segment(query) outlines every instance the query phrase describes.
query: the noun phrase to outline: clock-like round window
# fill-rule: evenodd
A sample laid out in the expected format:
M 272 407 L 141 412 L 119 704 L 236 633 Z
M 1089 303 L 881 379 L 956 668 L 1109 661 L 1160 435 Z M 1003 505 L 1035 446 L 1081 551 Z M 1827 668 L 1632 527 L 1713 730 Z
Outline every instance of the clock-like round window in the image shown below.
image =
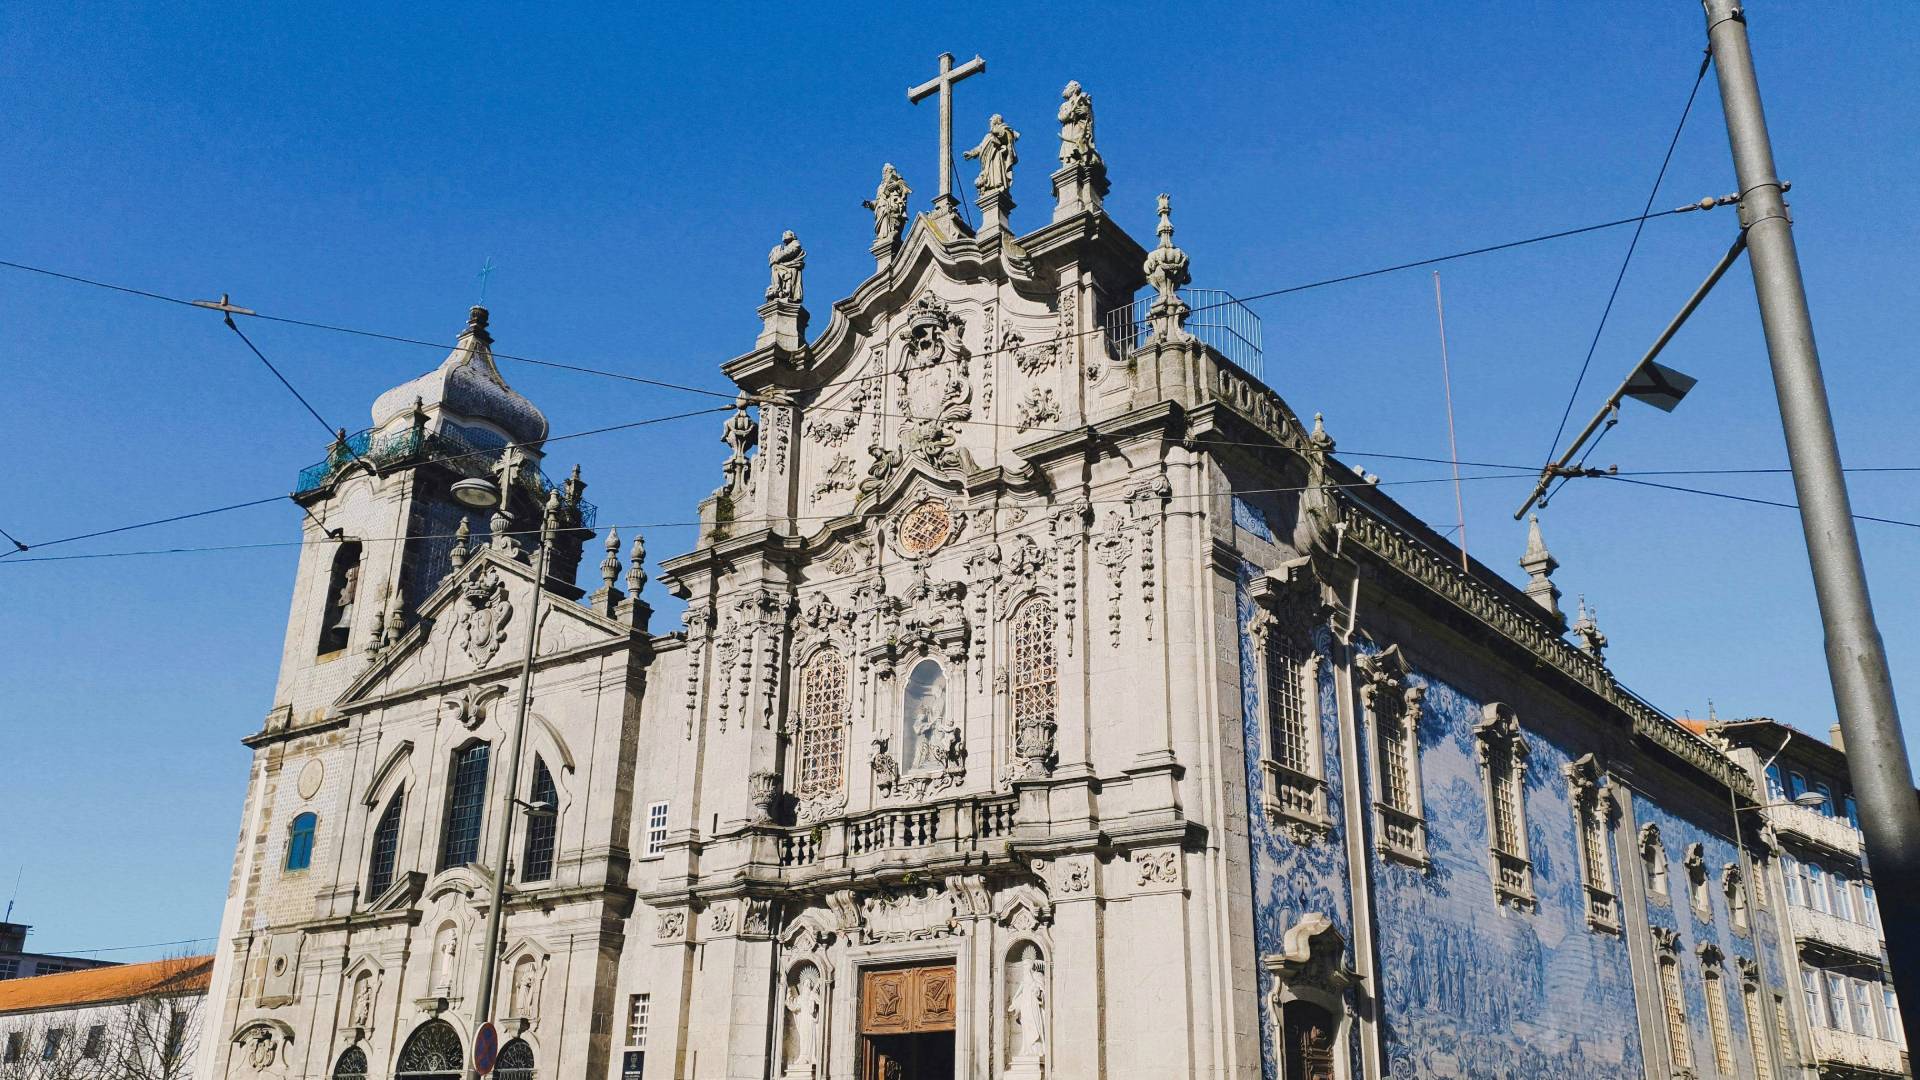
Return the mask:
M 945 504 L 937 500 L 928 500 L 915 505 L 901 517 L 898 528 L 898 544 L 903 553 L 912 556 L 928 554 L 943 545 L 953 533 L 953 523 L 951 515 Z

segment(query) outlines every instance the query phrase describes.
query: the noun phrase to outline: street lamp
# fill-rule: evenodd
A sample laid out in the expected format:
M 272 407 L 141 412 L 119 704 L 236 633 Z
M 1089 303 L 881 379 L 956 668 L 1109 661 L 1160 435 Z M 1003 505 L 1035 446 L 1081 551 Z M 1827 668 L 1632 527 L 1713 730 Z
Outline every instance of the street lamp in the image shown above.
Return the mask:
M 548 558 L 559 511 L 558 492 L 551 493 L 544 508 L 540 532 L 526 647 L 523 656 L 517 707 L 504 782 L 503 812 L 493 871 L 494 885 L 489 903 L 484 951 L 485 969 L 474 1019 L 490 1022 L 496 988 L 507 882 L 506 866 L 510 856 L 513 819 L 516 808 L 536 817 L 555 817 L 558 808 L 544 800 L 535 804 L 514 796 L 530 700 L 532 671 L 539 623 L 539 607 L 548 570 Z M 450 493 L 457 502 L 474 510 L 505 509 L 504 489 L 485 479 L 473 478 L 454 483 Z

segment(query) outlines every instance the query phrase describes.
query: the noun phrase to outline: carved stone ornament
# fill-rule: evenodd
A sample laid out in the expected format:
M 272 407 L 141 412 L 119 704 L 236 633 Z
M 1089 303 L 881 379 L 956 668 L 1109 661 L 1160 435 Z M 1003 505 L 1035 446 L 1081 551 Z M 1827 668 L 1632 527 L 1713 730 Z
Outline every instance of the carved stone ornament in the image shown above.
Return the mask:
M 944 499 L 928 498 L 915 504 L 899 517 L 895 527 L 896 544 L 902 553 L 911 557 L 919 557 L 937 550 L 959 531 L 955 523 L 955 516 Z
M 962 340 L 966 323 L 940 298 L 930 293 L 921 295 L 910 308 L 908 325 L 899 332 L 903 356 L 899 367 L 898 408 L 903 418 L 899 441 L 905 452 L 939 468 L 973 471 L 972 457 L 959 445 L 959 424 L 972 419 L 972 391 L 968 369 L 969 353 Z
M 1137 885 L 1144 887 L 1167 885 L 1178 885 L 1180 880 L 1179 853 L 1175 848 L 1155 851 L 1136 852 L 1133 857 L 1138 873 Z
M 490 566 L 463 587 L 459 614 L 455 623 L 454 635 L 462 650 L 478 668 L 489 664 L 506 638 L 506 629 L 514 613 L 507 587 L 495 568 Z
M 1075 79 L 1069 82 L 1062 92 L 1062 103 L 1057 112 L 1057 120 L 1060 125 L 1059 160 L 1062 166 L 1078 165 L 1091 166 L 1101 164 L 1101 158 L 1095 146 L 1094 116 L 1091 98 Z
M 475 729 L 487 719 L 490 703 L 508 693 L 504 685 L 470 686 L 463 688 L 456 694 L 444 697 L 441 704 L 444 712 L 469 730 Z
M 1054 891 L 1063 896 L 1072 896 L 1082 894 L 1090 890 L 1092 885 L 1092 867 L 1090 857 L 1080 856 L 1063 859 L 1057 862 L 1054 877 Z
M 1357 974 L 1345 963 L 1346 942 L 1328 916 L 1319 912 L 1303 914 L 1283 936 L 1282 952 L 1265 957 L 1265 966 L 1291 990 L 1311 989 L 1338 994 L 1354 983 Z
M 897 240 L 908 213 L 908 197 L 912 192 L 902 177 L 891 163 L 885 163 L 882 178 L 872 200 L 863 201 L 862 205 L 874 213 L 874 246 L 877 253 L 890 253 Z
M 735 906 L 730 903 L 722 903 L 717 905 L 712 909 L 710 917 L 710 926 L 712 931 L 717 934 L 727 934 L 732 932 L 735 921 Z
M 980 173 L 975 182 L 976 190 L 982 195 L 1005 191 L 1011 186 L 1014 168 L 1018 160 L 1015 144 L 1019 138 L 1019 133 L 1007 125 L 1002 114 L 991 115 L 988 131 L 979 144 L 963 153 L 966 159 L 980 161 Z
M 863 897 L 859 909 L 861 941 L 866 944 L 926 940 L 956 934 L 959 924 L 954 896 L 944 888 L 929 887 L 888 889 Z
M 900 777 L 899 763 L 890 751 L 891 736 L 884 731 L 873 735 L 869 762 L 876 788 L 883 797 L 889 796 Z
M 1059 421 L 1062 415 L 1058 401 L 1051 388 L 1033 387 L 1016 404 L 1016 430 L 1021 432 Z
M 852 492 L 856 485 L 854 461 L 844 453 L 837 453 L 823 471 L 821 480 L 814 485 L 811 491 L 811 500 L 817 502 L 837 492 Z
M 764 937 L 771 933 L 773 909 L 773 901 L 765 898 L 755 897 L 748 897 L 743 902 L 745 912 L 742 920 L 741 935 L 751 937 Z
M 770 770 L 761 769 L 749 774 L 748 783 L 749 802 L 753 809 L 755 823 L 764 823 L 771 820 L 773 803 L 777 794 L 778 774 Z
M 672 941 L 684 938 L 687 924 L 687 913 L 683 910 L 675 910 L 661 913 L 658 918 L 656 933 L 657 939 L 661 941 Z
M 765 292 L 765 300 L 799 304 L 804 298 L 802 276 L 805 264 L 805 253 L 793 231 L 785 231 L 780 243 L 769 252 L 770 283 Z

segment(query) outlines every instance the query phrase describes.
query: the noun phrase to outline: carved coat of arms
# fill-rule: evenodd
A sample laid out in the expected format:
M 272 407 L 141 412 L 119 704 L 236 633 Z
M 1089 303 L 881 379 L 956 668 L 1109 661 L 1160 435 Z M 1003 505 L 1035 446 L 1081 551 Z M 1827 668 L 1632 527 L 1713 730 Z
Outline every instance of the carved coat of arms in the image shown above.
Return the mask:
M 513 606 L 509 598 L 507 588 L 496 570 L 490 567 L 464 587 L 454 635 L 463 651 L 477 666 L 484 667 L 492 660 L 506 636 L 506 627 L 513 616 Z

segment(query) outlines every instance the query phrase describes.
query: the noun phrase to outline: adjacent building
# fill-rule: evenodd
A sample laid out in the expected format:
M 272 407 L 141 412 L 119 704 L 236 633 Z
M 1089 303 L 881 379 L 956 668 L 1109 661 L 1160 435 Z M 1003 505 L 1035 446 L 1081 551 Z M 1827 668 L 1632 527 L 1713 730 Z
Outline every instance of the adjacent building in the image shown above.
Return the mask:
M 1831 745 L 1770 718 L 1698 723 L 1698 728 L 1725 747 L 1764 791 L 1765 801 L 1746 819 L 1762 838 L 1767 893 L 1780 905 L 1784 959 L 1799 989 L 1790 997 L 1798 1028 L 1809 1036 L 1802 1055 L 1826 1077 L 1880 1077 L 1906 1074 L 1910 1071 L 1898 1003 L 1887 972 L 1884 935 L 1837 727 Z
M 195 956 L 29 977 L 0 984 L 0 1080 L 176 1080 L 192 1075 L 206 992 L 213 963 L 212 956 Z
M 0 921 L 0 981 L 107 966 L 112 962 L 96 959 L 26 951 L 26 940 L 32 928 L 29 924 Z
M 1263 378 L 1257 320 L 1223 293 L 1193 289 L 1168 200 L 1113 210 L 1086 91 L 1074 82 L 1046 109 L 1059 123 L 1051 202 L 1022 233 L 1012 225 L 1013 128 L 997 116 L 978 147 L 977 226 L 947 189 L 910 216 L 905 180 L 888 165 L 857 235 L 876 267 L 812 334 L 799 239 L 773 247 L 754 347 L 719 366 L 738 393 L 697 537 L 656 568 L 683 611 L 670 631 L 644 601 L 645 547 L 607 528 L 586 587 L 575 583 L 596 524 L 579 469 L 556 485 L 540 471 L 548 421 L 496 367 L 489 313 L 478 307 L 443 365 L 377 398 L 369 431 L 341 440 L 298 483 L 303 538 L 278 682 L 259 732 L 212 981 L 204 1076 L 457 1079 L 481 1024 L 495 1022 L 508 1080 L 938 1078 L 1795 1077 L 1808 1039 L 1785 899 L 1754 888 L 1753 783 L 1727 753 L 1623 688 L 1586 613 L 1569 629 L 1537 527 L 1517 586 L 1459 551 L 1338 456 L 1328 426 L 1284 401 L 1285 369 Z M 483 946 L 495 900 L 505 907 L 500 949 Z M 1120 222 L 1150 223 L 1150 249 Z

